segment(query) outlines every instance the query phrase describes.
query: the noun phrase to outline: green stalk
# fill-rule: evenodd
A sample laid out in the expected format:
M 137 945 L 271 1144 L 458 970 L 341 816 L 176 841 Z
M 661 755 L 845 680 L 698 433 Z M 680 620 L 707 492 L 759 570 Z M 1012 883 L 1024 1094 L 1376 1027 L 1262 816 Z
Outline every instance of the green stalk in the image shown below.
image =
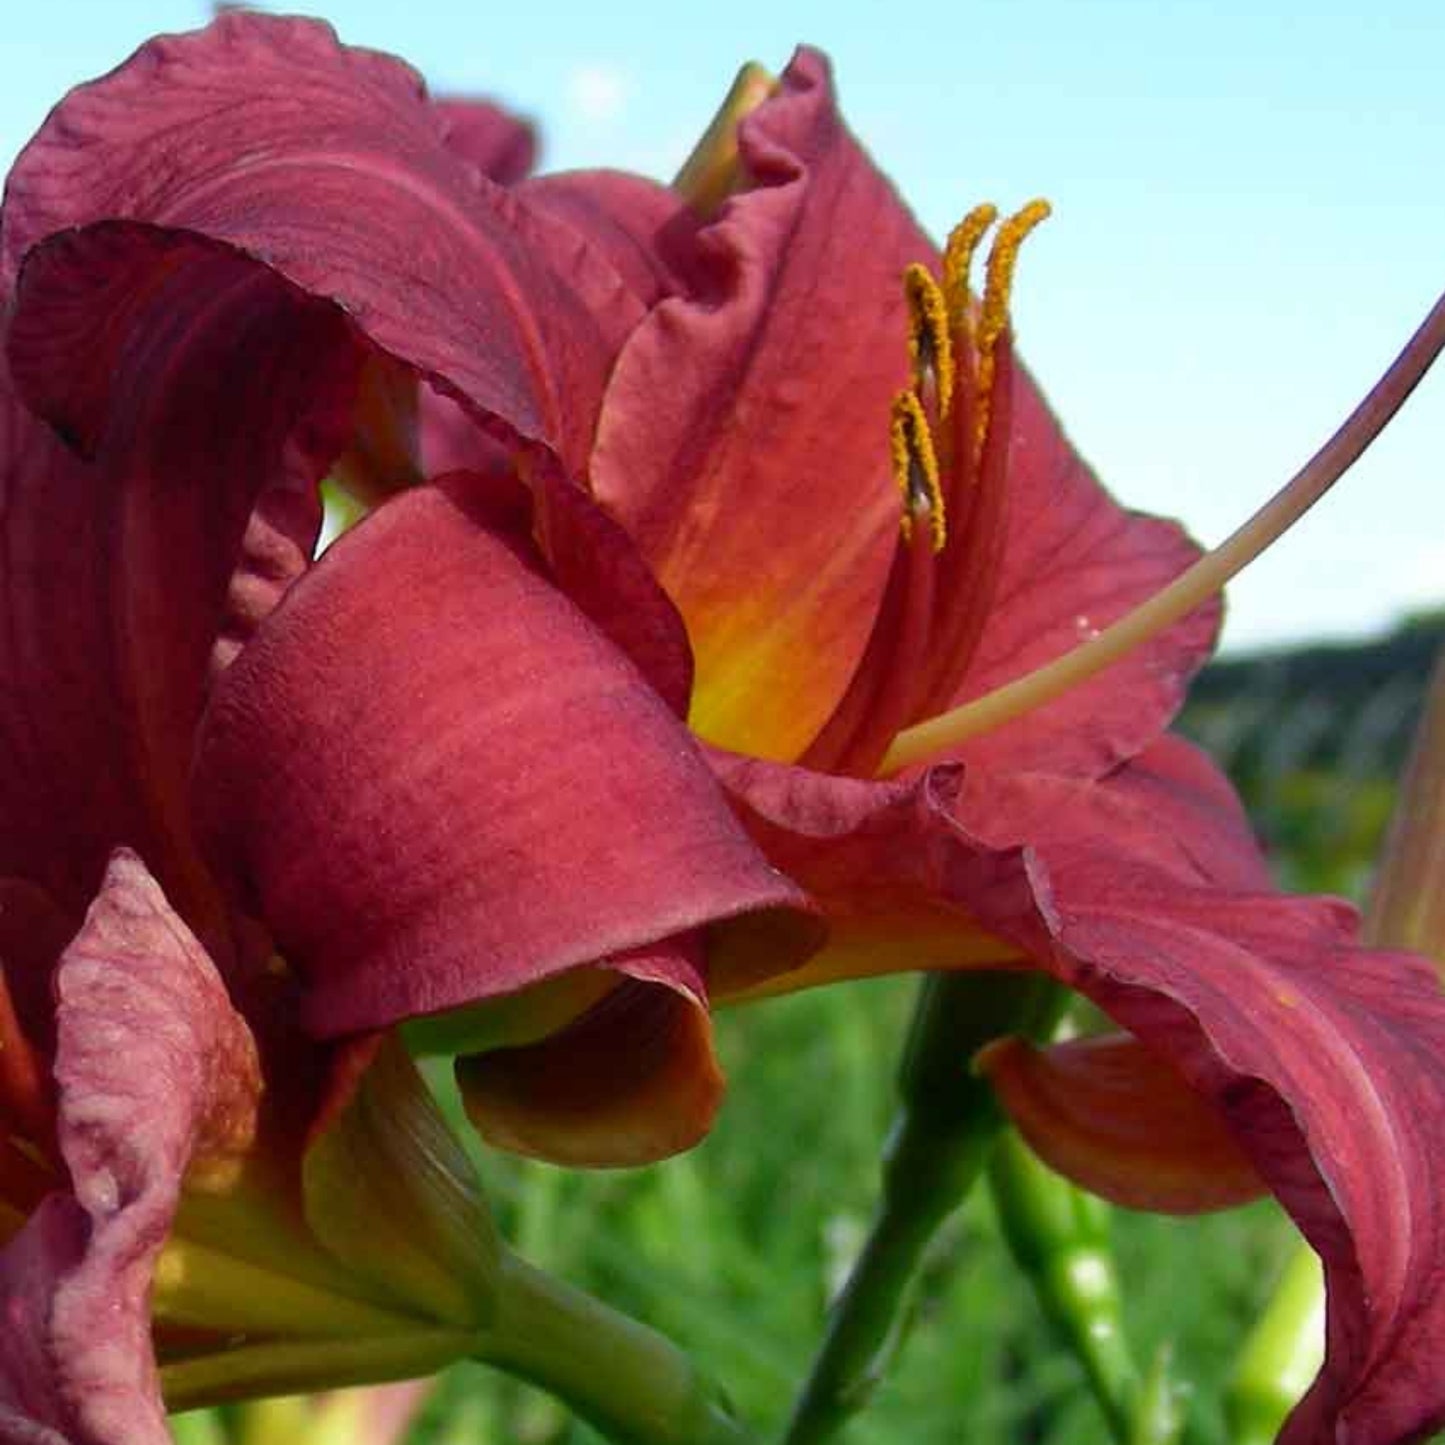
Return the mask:
M 750 1436 L 735 1417 L 723 1393 L 666 1337 L 504 1251 L 502 1255 L 497 1314 L 475 1349 L 475 1357 L 549 1391 L 617 1445 L 749 1445 Z
M 1243 1346 L 1225 1395 L 1225 1407 L 1233 1445 L 1267 1445 L 1275 1439 L 1284 1420 L 1313 1379 L 1323 1359 L 1325 1302 L 1321 1269 L 1317 1256 L 1306 1246 L 1300 1244 L 1287 1265 L 1277 1290 Z
M 1136 1417 L 1142 1403 L 1140 1379 L 1124 1334 L 1120 1292 L 1109 1237 L 1110 1213 L 1108 1205 L 1049 1170 L 1012 1130 L 997 1145 L 990 1160 L 989 1179 L 1001 1228 L 1013 1258 L 1029 1280 L 1048 1323 L 1081 1364 L 1091 1390 L 1116 1440 L 1131 1445 L 1139 1427 Z
M 974 1184 L 1004 1121 L 988 1083 L 971 1072 L 970 1061 L 981 1045 L 1008 1033 L 1044 1037 L 1056 1022 L 1061 994 L 1052 981 L 1028 974 L 961 973 L 932 975 L 923 981 L 899 1071 L 900 1108 L 883 1153 L 881 1198 L 870 1232 L 845 1288 L 831 1307 L 828 1330 L 795 1406 L 784 1445 L 817 1445 L 833 1437 L 866 1403 L 890 1364 L 909 1290 L 928 1243 Z

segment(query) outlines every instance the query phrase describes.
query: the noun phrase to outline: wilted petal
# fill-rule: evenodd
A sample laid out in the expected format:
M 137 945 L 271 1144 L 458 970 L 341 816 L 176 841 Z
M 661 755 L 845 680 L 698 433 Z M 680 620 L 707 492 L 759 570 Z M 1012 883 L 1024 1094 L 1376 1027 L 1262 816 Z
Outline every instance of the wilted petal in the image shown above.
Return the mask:
M 898 502 L 889 467 L 887 410 L 907 371 L 901 269 L 932 253 L 926 237 L 838 118 L 823 57 L 804 50 L 784 74 L 779 95 L 758 107 L 741 126 L 740 145 L 751 183 L 698 236 L 698 262 L 707 275 L 696 296 L 663 301 L 638 329 L 622 355 L 608 391 L 591 472 L 595 492 L 631 532 L 686 619 L 699 663 L 693 723 L 704 737 L 726 747 L 774 758 L 794 758 L 812 738 L 842 693 L 864 646 L 896 533 Z
M 0 1399 L 0 1441 L 5 1445 L 73 1445 L 63 1433 L 74 1417 L 60 1393 L 59 1382 L 50 1353 L 48 1326 L 56 1282 L 82 1263 L 90 1227 L 85 1214 L 72 1199 L 56 1194 L 44 1201 L 31 1216 L 23 1230 L 0 1251 Z
M 246 1026 L 232 1009 L 215 969 L 135 856 L 118 852 L 82 930 L 65 952 L 57 972 L 60 1141 L 75 1197 L 52 1196 L 5 1251 L 6 1286 L 35 1370 L 17 1406 L 60 1428 L 75 1445 L 158 1444 L 169 1440 L 157 1387 L 148 1308 L 152 1268 L 171 1227 L 183 1176 L 217 1178 L 251 1142 L 259 1084 L 255 1054 Z
M 1099 1195 L 1130 1208 L 1183 1215 L 1228 1207 L 1258 1197 L 1267 1187 L 1221 1120 L 1168 1064 L 1153 1057 L 1129 1036 L 1107 1035 L 1069 1042 L 1039 1051 L 1021 1039 L 1007 1039 L 987 1048 L 979 1061 L 1017 1128 L 1054 1169 Z
M 728 814 L 705 765 L 674 716 L 628 662 L 549 581 L 530 539 L 457 478 L 445 490 L 428 486 L 398 496 L 341 539 L 291 592 L 217 686 L 203 729 L 195 785 L 201 826 L 224 870 L 247 886 L 283 952 L 308 978 L 307 1020 L 321 1034 L 352 1032 L 506 995 L 577 967 L 720 920 L 798 903 L 795 887 L 764 865 Z
M 263 261 L 305 292 L 337 302 L 379 346 L 502 423 L 507 432 L 544 443 L 579 470 L 590 445 L 597 406 L 617 346 L 642 312 L 608 265 L 570 231 L 487 180 L 444 140 L 447 123 L 409 66 L 374 52 L 341 47 L 329 27 L 314 21 L 228 11 L 201 33 L 153 40 L 117 71 L 67 96 L 16 164 L 6 193 L 1 280 L 12 283 L 25 252 L 52 233 L 109 218 L 146 222 L 218 241 Z

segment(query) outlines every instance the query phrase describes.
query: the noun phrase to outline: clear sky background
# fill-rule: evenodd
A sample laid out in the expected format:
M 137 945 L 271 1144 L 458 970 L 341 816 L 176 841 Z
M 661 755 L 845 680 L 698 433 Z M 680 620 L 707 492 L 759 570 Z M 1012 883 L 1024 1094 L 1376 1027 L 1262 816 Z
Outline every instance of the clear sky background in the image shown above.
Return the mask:
M 1217 543 L 1322 443 L 1394 355 L 1445 283 L 1445 5 L 1439 0 L 1262 0 L 954 0 L 947 4 L 736 0 L 704 6 L 533 0 L 500 4 L 336 0 L 323 10 L 347 40 L 403 53 L 441 89 L 493 93 L 540 123 L 547 169 L 610 163 L 669 178 L 744 59 L 780 68 L 797 41 L 819 43 L 834 57 L 845 113 L 928 227 L 939 235 L 977 199 L 1011 207 L 1038 193 L 1054 201 L 1055 216 L 1024 251 L 1014 309 L 1021 347 L 1083 452 L 1127 504 L 1180 516 L 1203 541 Z M 1226 642 L 1232 648 L 1377 630 L 1405 610 L 1445 604 L 1445 375 L 1436 370 L 1377 447 L 1329 499 L 1233 588 Z M 203 24 L 208 8 L 194 0 L 57 0 L 8 10 L 0 37 L 0 163 L 8 164 L 66 87 L 112 67 L 150 33 Z

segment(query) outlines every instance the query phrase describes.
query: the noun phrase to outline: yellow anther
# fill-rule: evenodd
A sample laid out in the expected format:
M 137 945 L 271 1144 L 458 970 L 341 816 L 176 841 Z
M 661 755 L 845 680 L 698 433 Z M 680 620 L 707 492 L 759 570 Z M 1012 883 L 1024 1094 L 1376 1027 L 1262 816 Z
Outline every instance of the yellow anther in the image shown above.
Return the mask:
M 1003 222 L 996 233 L 987 262 L 985 283 L 976 336 L 978 411 L 975 430 L 976 446 L 981 450 L 988 430 L 995 365 L 994 350 L 999 336 L 1009 325 L 1009 301 L 1018 253 L 1027 235 L 1051 213 L 1048 201 L 1036 198 Z
M 1035 199 L 1002 223 L 994 239 L 988 258 L 978 331 L 978 347 L 980 366 L 980 394 L 987 397 L 991 375 L 991 353 L 998 336 L 1008 324 L 1010 295 L 1018 253 L 1024 240 L 1033 229 L 1049 216 L 1051 209 L 1047 201 Z
M 903 504 L 900 524 L 904 540 L 911 539 L 914 519 L 926 515 L 930 528 L 934 553 L 941 551 L 946 541 L 946 522 L 939 467 L 931 431 L 921 401 L 910 389 L 895 395 L 890 418 L 890 445 L 894 476 L 901 492 Z
M 955 325 L 966 332 L 971 330 L 969 280 L 973 258 L 980 242 L 997 218 L 997 208 L 988 202 L 973 208 L 950 232 L 944 251 L 943 284 L 950 315 Z
M 937 390 L 939 415 L 946 416 L 953 388 L 954 364 L 949 318 L 944 293 L 932 273 L 923 265 L 914 262 L 905 269 L 904 288 L 910 314 L 909 353 L 915 375 L 915 391 L 923 395 L 926 382 L 931 378 Z

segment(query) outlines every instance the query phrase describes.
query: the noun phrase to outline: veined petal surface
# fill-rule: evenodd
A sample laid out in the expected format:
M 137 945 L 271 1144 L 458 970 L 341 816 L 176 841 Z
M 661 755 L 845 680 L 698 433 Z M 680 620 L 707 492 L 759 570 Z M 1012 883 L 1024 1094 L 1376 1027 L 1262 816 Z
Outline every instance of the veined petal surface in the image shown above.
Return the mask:
M 114 73 L 70 93 L 22 155 L 8 181 L 0 250 L 0 283 L 12 285 L 27 251 L 55 232 L 104 220 L 129 219 L 205 237 L 263 261 L 305 292 L 336 302 L 376 344 L 493 419 L 508 433 L 548 446 L 579 473 L 592 439 L 596 410 L 617 346 L 641 316 L 641 307 L 611 269 L 570 229 L 528 208 L 448 144 L 446 114 L 433 107 L 416 72 L 392 57 L 339 45 L 330 28 L 314 20 L 226 11 L 201 33 L 152 39 Z
M 34 1348 L 33 1374 L 12 1407 L 64 1432 L 73 1445 L 162 1445 L 170 1439 L 157 1387 L 148 1305 L 152 1268 L 170 1228 L 187 1171 L 222 1172 L 251 1144 L 260 1084 L 254 1047 L 214 968 L 138 859 L 124 852 L 115 855 L 93 908 L 57 969 L 60 1142 L 74 1193 L 52 1195 L 0 1256 L 0 1287 L 24 1304 L 20 1319 Z
M 730 817 L 704 763 L 678 720 L 623 655 L 553 586 L 532 543 L 460 478 L 398 495 L 339 541 L 287 595 L 217 685 L 205 720 L 194 786 L 202 830 L 221 872 L 237 881 L 310 987 L 305 1018 L 319 1034 L 339 1034 L 502 996 L 606 957 L 740 914 L 797 906 L 798 890 L 765 864 Z
M 699 666 L 692 722 L 703 738 L 730 749 L 783 760 L 798 756 L 837 702 L 862 652 L 888 567 L 899 514 L 887 443 L 890 398 L 907 377 L 902 267 L 932 253 L 927 238 L 839 119 L 822 56 L 803 50 L 785 72 L 779 93 L 744 120 L 738 138 L 749 183 L 697 237 L 698 292 L 660 303 L 628 342 L 610 384 L 590 473 L 595 493 L 632 533 L 686 620 Z

